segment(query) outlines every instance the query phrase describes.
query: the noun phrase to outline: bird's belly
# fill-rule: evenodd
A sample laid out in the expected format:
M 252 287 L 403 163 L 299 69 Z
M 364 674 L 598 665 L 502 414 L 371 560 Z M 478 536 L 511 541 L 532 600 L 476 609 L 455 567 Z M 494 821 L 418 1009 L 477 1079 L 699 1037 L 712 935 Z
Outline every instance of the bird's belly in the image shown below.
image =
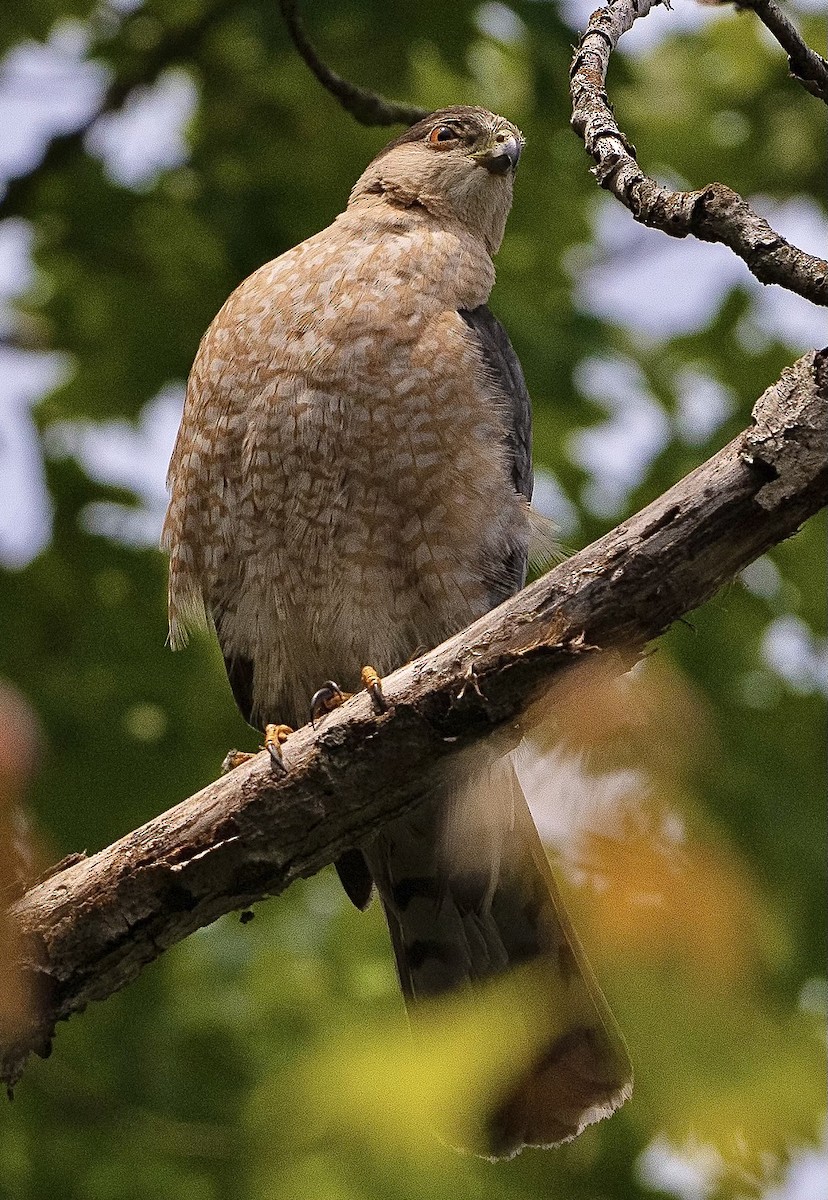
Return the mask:
M 496 413 L 455 395 L 436 396 L 416 388 L 416 379 L 388 371 L 379 394 L 346 383 L 334 390 L 307 389 L 270 410 L 265 421 L 250 423 L 245 440 L 246 475 L 252 492 L 253 528 L 245 530 L 247 548 L 236 599 L 233 643 L 255 663 L 254 691 L 261 710 L 280 720 L 304 721 L 310 694 L 329 677 L 348 690 L 358 686 L 360 668 L 368 662 L 383 675 L 406 661 L 419 649 L 431 648 L 493 606 L 486 576 L 504 520 L 522 521 L 522 511 L 507 474 Z

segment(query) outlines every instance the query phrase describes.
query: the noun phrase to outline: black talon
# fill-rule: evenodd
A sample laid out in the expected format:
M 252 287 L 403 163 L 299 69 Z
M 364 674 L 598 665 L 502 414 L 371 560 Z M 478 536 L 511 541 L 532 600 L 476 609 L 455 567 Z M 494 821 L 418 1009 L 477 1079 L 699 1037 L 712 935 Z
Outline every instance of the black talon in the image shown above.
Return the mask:
M 380 714 L 388 712 L 388 705 L 383 694 L 381 678 L 373 666 L 365 665 L 361 671 L 360 677 L 362 685 L 368 692 L 371 697 L 375 713 Z
M 276 770 L 279 774 L 284 775 L 287 773 L 287 768 L 284 763 L 281 752 L 280 746 L 276 744 L 267 744 L 267 748 L 270 758 L 272 769 Z
M 329 713 L 342 704 L 347 697 L 336 682 L 328 680 L 314 693 L 310 703 L 310 720 L 312 727 L 316 729 L 316 720 Z

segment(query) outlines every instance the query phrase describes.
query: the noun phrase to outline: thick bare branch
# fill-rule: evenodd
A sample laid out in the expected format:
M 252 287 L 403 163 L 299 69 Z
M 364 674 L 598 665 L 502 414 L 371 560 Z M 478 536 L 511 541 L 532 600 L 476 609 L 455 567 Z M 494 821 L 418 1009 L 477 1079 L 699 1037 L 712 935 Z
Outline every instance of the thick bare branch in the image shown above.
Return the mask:
M 635 150 L 616 123 L 606 92 L 606 77 L 611 52 L 636 19 L 645 16 L 659 0 L 610 0 L 606 6 L 594 12 L 576 50 L 571 69 L 572 124 L 596 164 L 592 170 L 601 185 L 611 191 L 629 210 L 637 221 L 676 237 L 694 236 L 704 241 L 719 242 L 730 247 L 761 282 L 778 284 L 821 305 L 828 305 L 828 263 L 789 244 L 732 189 L 718 182 L 688 193 L 663 187 L 645 173 L 636 161 Z
M 279 0 L 281 11 L 295 48 L 322 86 L 334 96 L 343 108 L 362 124 L 370 126 L 400 124 L 412 125 L 426 116 L 429 110 L 388 100 L 376 93 L 351 83 L 334 72 L 322 61 L 308 38 L 295 0 Z
M 527 705 L 584 656 L 620 652 L 619 669 L 676 620 L 709 598 L 723 583 L 828 502 L 828 351 L 802 357 L 756 403 L 752 426 L 650 506 L 442 646 L 391 675 L 383 684 L 390 711 L 377 716 L 364 692 L 326 719 L 321 729 L 303 728 L 285 746 L 286 775 L 277 778 L 265 753 L 89 859 L 71 864 L 31 889 L 10 911 L 20 937 L 22 967 L 37 1001 L 30 1021 L 0 1048 L 0 1077 L 11 1085 L 18 1079 L 30 1052 L 47 1053 L 56 1022 L 125 986 L 165 949 L 222 914 L 283 891 L 295 878 L 312 874 L 424 796 L 445 759 L 499 728 L 505 744 L 520 737 L 516 726 Z
M 828 62 L 808 46 L 794 25 L 774 0 L 736 0 L 737 7 L 752 9 L 787 53 L 790 74 L 812 94 L 828 103 Z

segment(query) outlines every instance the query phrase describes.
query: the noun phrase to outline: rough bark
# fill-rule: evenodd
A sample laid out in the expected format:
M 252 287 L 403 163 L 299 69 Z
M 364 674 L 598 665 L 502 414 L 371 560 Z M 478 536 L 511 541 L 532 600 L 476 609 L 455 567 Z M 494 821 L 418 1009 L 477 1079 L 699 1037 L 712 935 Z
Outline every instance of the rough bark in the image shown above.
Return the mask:
M 824 58 L 808 46 L 794 25 L 774 0 L 736 0 L 737 7 L 751 8 L 787 53 L 790 74 L 812 94 L 828 104 L 828 64 Z
M 753 425 L 655 502 L 445 644 L 393 674 L 384 682 L 389 711 L 377 716 L 363 693 L 329 716 L 316 731 L 306 726 L 285 743 L 285 775 L 274 774 L 265 753 L 90 858 L 69 864 L 32 889 L 11 909 L 19 933 L 22 965 L 37 1001 L 27 1024 L 0 1050 L 0 1078 L 13 1085 L 31 1052 L 48 1053 L 56 1022 L 125 986 L 168 947 L 227 912 L 281 892 L 296 878 L 313 874 L 426 794 L 433 771 L 450 755 L 499 728 L 505 741 L 519 738 L 518 723 L 527 705 L 583 657 L 621 651 L 619 670 L 673 622 L 702 603 L 746 564 L 786 537 L 828 501 L 828 350 L 800 358 L 755 404 Z
M 636 152 L 616 122 L 605 86 L 610 56 L 622 35 L 640 18 L 646 16 L 659 0 L 609 0 L 606 6 L 594 12 L 576 51 L 571 68 L 572 125 L 596 164 L 592 169 L 599 183 L 617 197 L 640 223 L 679 238 L 692 235 L 701 240 L 725 244 L 746 263 L 752 274 L 764 284 L 777 283 L 821 305 L 828 305 L 828 262 L 789 244 L 736 192 L 717 181 L 690 193 L 664 187 L 645 173 L 636 160 Z

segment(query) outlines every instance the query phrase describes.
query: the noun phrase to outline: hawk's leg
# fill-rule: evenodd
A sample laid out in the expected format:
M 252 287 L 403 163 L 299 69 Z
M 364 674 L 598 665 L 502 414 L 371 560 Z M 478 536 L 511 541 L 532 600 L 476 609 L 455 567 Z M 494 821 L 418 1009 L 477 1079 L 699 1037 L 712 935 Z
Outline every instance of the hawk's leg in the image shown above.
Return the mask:
M 264 748 L 268 750 L 272 766 L 284 774 L 286 770 L 282 757 L 281 746 L 294 731 L 290 726 L 283 724 L 267 724 L 265 727 Z
M 364 666 L 361 671 L 361 681 L 363 686 L 370 694 L 375 711 L 379 714 L 386 712 L 388 708 L 382 689 L 382 680 L 374 668 L 370 666 Z
M 294 731 L 290 726 L 283 724 L 267 724 L 265 728 L 263 749 L 269 750 L 272 766 L 282 773 L 286 771 L 282 758 L 281 746 Z M 225 774 L 253 758 L 257 752 L 242 752 L 231 749 L 225 757 L 221 766 L 221 773 Z
M 354 694 L 345 692 L 333 680 L 328 680 L 313 695 L 310 705 L 310 719 L 314 728 L 317 720 L 340 706 Z M 375 711 L 379 714 L 386 712 L 388 707 L 382 689 L 382 681 L 375 669 L 370 666 L 363 666 L 360 675 L 362 685 L 370 694 Z

